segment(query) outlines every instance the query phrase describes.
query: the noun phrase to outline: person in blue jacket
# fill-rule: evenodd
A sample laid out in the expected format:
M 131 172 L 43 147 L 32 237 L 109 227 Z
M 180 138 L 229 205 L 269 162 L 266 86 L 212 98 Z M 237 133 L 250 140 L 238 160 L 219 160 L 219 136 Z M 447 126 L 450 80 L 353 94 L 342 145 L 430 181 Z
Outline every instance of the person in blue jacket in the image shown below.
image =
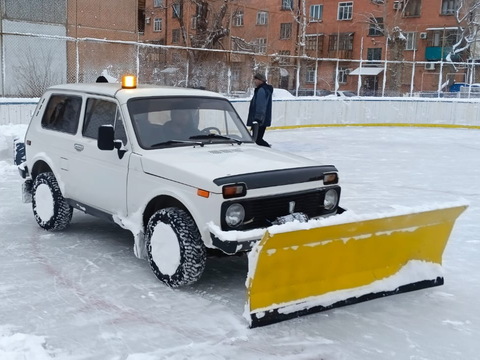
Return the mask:
M 272 108 L 272 99 L 273 87 L 267 83 L 266 77 L 260 73 L 256 73 L 254 77 L 255 88 L 253 96 L 250 103 L 247 121 L 247 126 L 252 127 L 255 121 L 259 124 L 258 134 L 256 140 L 257 144 L 262 146 L 271 147 L 263 138 L 267 127 L 271 126 Z

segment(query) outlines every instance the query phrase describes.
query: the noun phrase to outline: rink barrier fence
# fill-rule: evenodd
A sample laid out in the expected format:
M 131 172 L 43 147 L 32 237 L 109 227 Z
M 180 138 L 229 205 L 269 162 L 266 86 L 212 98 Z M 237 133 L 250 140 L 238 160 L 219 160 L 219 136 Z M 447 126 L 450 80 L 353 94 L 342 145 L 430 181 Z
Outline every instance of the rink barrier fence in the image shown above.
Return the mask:
M 462 128 L 480 129 L 480 101 L 475 99 L 465 100 L 428 99 L 400 98 L 396 99 L 382 98 L 330 99 L 298 99 L 275 99 L 273 104 L 271 129 L 288 129 L 316 127 L 365 126 L 390 126 Z M 38 99 L 16 101 L 0 100 L 0 125 L 17 124 L 28 124 L 37 104 Z M 250 101 L 246 99 L 230 99 L 233 105 L 242 118 L 246 121 Z

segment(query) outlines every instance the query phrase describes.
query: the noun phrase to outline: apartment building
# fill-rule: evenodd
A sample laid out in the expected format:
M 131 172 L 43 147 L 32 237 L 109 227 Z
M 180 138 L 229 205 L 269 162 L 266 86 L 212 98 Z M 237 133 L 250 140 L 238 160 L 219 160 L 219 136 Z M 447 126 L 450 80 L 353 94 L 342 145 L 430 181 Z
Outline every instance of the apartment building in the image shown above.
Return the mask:
M 189 54 L 179 51 L 153 50 L 146 62 L 158 75 L 169 76 L 189 65 L 188 73 L 210 62 L 217 74 L 226 72 L 233 91 L 247 87 L 252 73 L 259 70 L 268 72 L 270 82 L 275 86 L 288 89 L 298 87 L 316 89 L 345 89 L 367 94 L 389 93 L 400 94 L 412 91 L 435 91 L 440 87 L 439 80 L 465 81 L 470 68 L 464 65 L 453 67 L 447 61 L 466 62 L 472 60 L 469 50 L 464 50 L 451 57 L 451 51 L 455 43 L 466 44 L 462 40 L 469 29 L 468 22 L 458 23 L 455 10 L 461 2 L 468 6 L 468 0 L 365 0 L 343 1 L 308 0 L 220 1 L 145 0 L 144 8 L 140 10 L 139 23 L 142 34 L 139 39 L 144 42 L 193 48 L 224 50 L 224 52 L 209 53 L 191 50 Z

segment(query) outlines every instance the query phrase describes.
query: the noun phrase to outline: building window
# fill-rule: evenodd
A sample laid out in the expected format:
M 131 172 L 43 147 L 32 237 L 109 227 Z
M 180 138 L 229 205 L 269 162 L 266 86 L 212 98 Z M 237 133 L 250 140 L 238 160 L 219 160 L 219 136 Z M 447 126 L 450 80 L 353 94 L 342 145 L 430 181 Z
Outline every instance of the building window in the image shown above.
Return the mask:
M 405 33 L 406 37 L 406 45 L 405 50 L 416 50 L 417 48 L 417 33 L 415 32 L 407 32 Z
M 231 80 L 234 84 L 238 84 L 241 80 L 242 79 L 241 74 L 241 69 L 232 69 L 231 72 Z
M 353 9 L 353 2 L 340 2 L 338 5 L 338 20 L 350 20 L 352 19 Z
M 369 31 L 368 35 L 371 36 L 380 36 L 384 35 L 384 25 L 383 18 L 370 18 L 369 27 Z
M 163 5 L 163 0 L 154 0 L 153 5 L 155 7 L 162 7 Z
M 155 18 L 154 21 L 154 25 L 153 23 L 154 27 L 153 30 L 154 32 L 158 32 L 162 31 L 162 19 L 160 18 Z
M 257 41 L 257 53 L 260 53 L 265 54 L 266 52 L 267 43 L 267 39 L 265 38 L 258 38 Z
M 452 30 L 447 30 L 435 31 L 429 35 L 428 46 L 439 47 L 450 47 L 457 43 L 461 34 L 458 30 L 454 29 L 450 29 Z
M 191 29 L 194 30 L 197 28 L 197 19 L 198 19 L 197 15 L 193 15 L 195 16 L 192 16 L 191 21 Z
M 279 64 L 284 65 L 289 65 L 291 62 L 289 55 L 290 57 L 290 51 L 288 50 L 280 50 L 278 53 L 280 57 L 279 62 Z
M 315 83 L 316 74 L 315 73 L 315 69 L 313 68 L 307 68 L 306 73 L 306 82 L 309 83 Z
M 421 2 L 421 0 L 409 0 L 405 5 L 404 12 L 404 16 L 407 17 L 413 17 L 420 16 Z
M 310 17 L 310 21 L 321 21 L 323 16 L 323 5 L 317 4 L 319 5 L 311 5 L 310 8 L 310 14 L 309 12 Z
M 291 38 L 292 28 L 292 23 L 283 23 L 281 24 L 280 25 L 280 39 L 289 39 Z
M 235 11 L 233 22 L 233 25 L 238 27 L 244 25 L 244 12 L 242 9 L 238 9 L 240 10 Z
M 343 50 L 352 50 L 353 48 L 353 33 L 341 33 L 339 34 L 334 34 L 330 35 L 329 40 L 329 46 L 328 50 L 330 51 Z
M 257 14 L 257 25 L 266 25 L 268 21 L 268 13 L 264 11 L 259 11 Z
M 173 4 L 172 5 L 173 13 L 172 17 L 175 18 L 181 18 L 182 16 L 182 8 L 180 3 L 175 3 Z
M 172 32 L 172 43 L 174 43 L 175 44 L 180 42 L 180 29 L 173 29 Z
M 338 72 L 337 79 L 338 83 L 343 84 L 345 84 L 347 81 L 348 69 L 344 67 L 340 67 L 338 68 Z
M 459 5 L 458 0 L 443 0 L 442 2 L 441 15 L 453 15 L 459 7 Z
M 306 50 L 310 50 L 317 51 L 318 53 L 322 52 L 323 48 L 323 35 L 321 34 L 315 34 L 311 35 L 306 35 L 306 41 L 305 48 Z
M 282 0 L 282 10 L 292 10 L 293 8 L 293 0 Z
M 368 48 L 367 51 L 367 61 L 372 62 L 376 62 L 380 60 L 381 60 L 381 56 L 382 48 Z

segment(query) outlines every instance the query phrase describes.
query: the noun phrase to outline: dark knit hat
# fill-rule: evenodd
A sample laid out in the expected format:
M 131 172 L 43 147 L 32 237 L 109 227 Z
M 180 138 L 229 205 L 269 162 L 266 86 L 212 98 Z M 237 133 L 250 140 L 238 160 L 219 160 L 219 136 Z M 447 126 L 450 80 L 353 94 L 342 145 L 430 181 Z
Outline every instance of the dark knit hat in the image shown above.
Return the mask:
M 254 79 L 257 79 L 263 82 L 266 82 L 266 78 L 263 74 L 259 73 L 257 73 L 254 75 Z

